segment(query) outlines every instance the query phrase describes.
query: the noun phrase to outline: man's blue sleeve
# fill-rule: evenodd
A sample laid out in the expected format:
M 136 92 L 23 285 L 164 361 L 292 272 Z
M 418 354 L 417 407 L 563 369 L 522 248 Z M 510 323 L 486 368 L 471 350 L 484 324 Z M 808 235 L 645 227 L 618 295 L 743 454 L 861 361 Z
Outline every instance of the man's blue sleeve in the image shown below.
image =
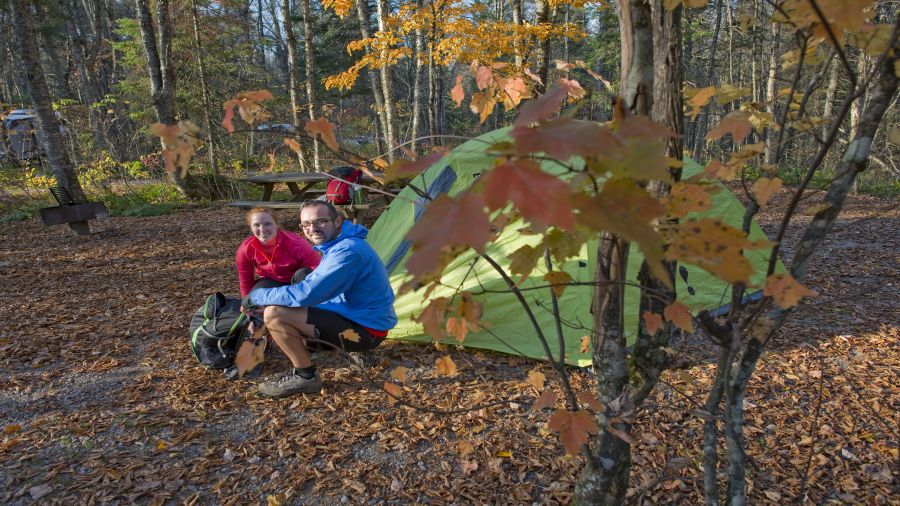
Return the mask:
M 308 307 L 317 305 L 330 300 L 347 291 L 353 284 L 359 273 L 359 258 L 352 250 L 332 251 L 324 257 L 322 263 L 315 269 L 301 282 L 293 285 L 268 289 L 260 288 L 252 291 L 250 297 L 253 303 L 260 306 L 275 305 L 294 307 Z

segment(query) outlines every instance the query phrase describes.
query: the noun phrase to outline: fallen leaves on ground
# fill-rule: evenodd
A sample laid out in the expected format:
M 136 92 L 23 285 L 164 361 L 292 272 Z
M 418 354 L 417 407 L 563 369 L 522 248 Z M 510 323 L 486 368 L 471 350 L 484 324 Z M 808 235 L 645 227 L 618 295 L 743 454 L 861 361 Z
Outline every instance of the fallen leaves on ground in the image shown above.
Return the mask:
M 45 228 L 36 220 L 0 225 L 4 262 L 0 268 L 0 312 L 7 324 L 0 328 L 0 482 L 0 502 L 199 504 L 483 503 L 568 504 L 584 460 L 567 455 L 557 435 L 546 428 L 561 389 L 550 368 L 540 368 L 547 380 L 541 393 L 523 382 L 538 364 L 531 360 L 474 350 L 437 350 L 433 347 L 388 341 L 375 351 L 376 364 L 363 373 L 332 353 L 315 359 L 326 386 L 322 394 L 267 401 L 255 393 L 256 376 L 228 383 L 220 373 L 201 368 L 189 351 L 187 321 L 206 296 L 216 291 L 238 292 L 232 254 L 246 233 L 241 215 L 230 208 L 211 207 L 151 218 L 114 217 L 92 222 L 92 236 L 72 236 L 65 227 Z M 818 298 L 801 300 L 787 326 L 774 337 L 747 391 L 745 433 L 749 457 L 749 504 L 794 503 L 805 481 L 807 503 L 888 504 L 896 489 L 898 387 L 894 376 L 900 365 L 896 296 L 899 210 L 889 201 L 851 196 L 832 234 L 800 283 L 820 293 Z M 687 368 L 668 372 L 627 436 L 635 441 L 629 502 L 701 504 L 702 418 L 691 413 L 713 380 L 714 352 L 708 341 L 683 339 L 672 346 Z M 439 411 L 503 401 L 488 408 L 444 415 L 389 404 L 383 388 L 387 380 L 404 399 Z M 597 395 L 589 370 L 573 370 L 572 384 L 582 402 Z M 760 216 L 770 234 L 789 196 L 779 191 Z M 811 217 L 798 215 L 784 242 L 787 259 L 793 253 L 790 247 Z M 277 350 L 265 359 L 263 375 L 281 372 L 289 363 Z M 442 376 L 438 363 L 458 365 L 457 376 Z M 284 214 L 282 224 L 296 231 L 297 217 Z

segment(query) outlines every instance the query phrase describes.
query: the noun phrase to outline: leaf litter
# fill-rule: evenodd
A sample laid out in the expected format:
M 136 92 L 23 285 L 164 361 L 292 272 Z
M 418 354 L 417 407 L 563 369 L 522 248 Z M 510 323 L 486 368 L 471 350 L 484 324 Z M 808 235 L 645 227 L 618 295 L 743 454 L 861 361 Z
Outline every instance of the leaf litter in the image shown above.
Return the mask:
M 0 278 L 0 312 L 7 324 L 0 328 L 0 428 L 0 502 L 7 504 L 53 503 L 244 504 L 570 503 L 583 458 L 567 455 L 555 432 L 547 428 L 552 410 L 530 408 L 558 386 L 551 368 L 516 356 L 389 342 L 376 350 L 376 363 L 362 373 L 334 354 L 317 358 L 326 387 L 321 395 L 273 400 L 259 399 L 254 390 L 259 376 L 233 382 L 198 365 L 188 349 L 187 325 L 192 313 L 210 292 L 237 293 L 232 251 L 246 235 L 242 218 L 231 209 L 211 207 L 151 218 L 115 217 L 93 222 L 92 236 L 73 236 L 63 227 L 45 228 L 36 220 L 0 225 Z M 805 501 L 888 504 L 896 492 L 900 398 L 895 374 L 900 368 L 897 296 L 898 207 L 891 202 L 853 196 L 802 283 L 820 296 L 803 300 L 762 361 L 747 393 L 746 422 L 750 502 L 763 504 L 795 501 L 802 488 Z M 703 418 L 695 416 L 713 379 L 713 352 L 707 341 L 686 339 L 673 345 L 682 369 L 670 371 L 628 435 L 635 441 L 630 502 L 695 504 L 702 501 L 701 447 Z M 438 414 L 390 404 L 380 386 L 403 370 L 401 395 L 417 404 L 444 411 L 478 403 L 506 402 L 462 413 Z M 760 223 L 772 234 L 788 196 L 782 191 L 760 215 Z M 573 385 L 577 392 L 595 392 L 589 370 L 573 371 Z M 790 257 L 792 243 L 810 217 L 798 215 L 785 240 L 784 254 Z M 263 375 L 282 370 L 289 362 L 277 350 L 266 358 Z M 537 372 L 546 376 L 545 391 L 534 390 Z M 284 215 L 284 226 L 297 229 L 297 217 Z M 445 375 L 452 362 L 458 375 Z

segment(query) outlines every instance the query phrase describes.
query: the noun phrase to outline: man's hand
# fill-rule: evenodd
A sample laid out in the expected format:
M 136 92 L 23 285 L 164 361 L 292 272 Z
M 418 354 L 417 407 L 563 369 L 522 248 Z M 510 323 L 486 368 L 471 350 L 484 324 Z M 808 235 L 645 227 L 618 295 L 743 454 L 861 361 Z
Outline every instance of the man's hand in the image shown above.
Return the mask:
M 253 302 L 251 296 L 252 296 L 252 292 L 243 297 L 241 304 L 241 309 L 245 314 L 252 315 L 260 309 L 262 308 L 254 303 Z

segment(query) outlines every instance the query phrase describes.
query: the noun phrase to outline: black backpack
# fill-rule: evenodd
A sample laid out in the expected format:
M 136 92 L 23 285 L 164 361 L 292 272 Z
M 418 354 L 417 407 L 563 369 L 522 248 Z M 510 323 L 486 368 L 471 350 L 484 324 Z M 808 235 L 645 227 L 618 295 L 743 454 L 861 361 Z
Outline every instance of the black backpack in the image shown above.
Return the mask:
M 192 318 L 190 326 L 191 346 L 194 355 L 200 363 L 209 368 L 218 369 L 226 369 L 233 365 L 237 351 L 248 334 L 249 317 L 240 312 L 241 303 L 240 299 L 228 298 L 218 292 L 209 296 L 203 306 L 198 309 Z

